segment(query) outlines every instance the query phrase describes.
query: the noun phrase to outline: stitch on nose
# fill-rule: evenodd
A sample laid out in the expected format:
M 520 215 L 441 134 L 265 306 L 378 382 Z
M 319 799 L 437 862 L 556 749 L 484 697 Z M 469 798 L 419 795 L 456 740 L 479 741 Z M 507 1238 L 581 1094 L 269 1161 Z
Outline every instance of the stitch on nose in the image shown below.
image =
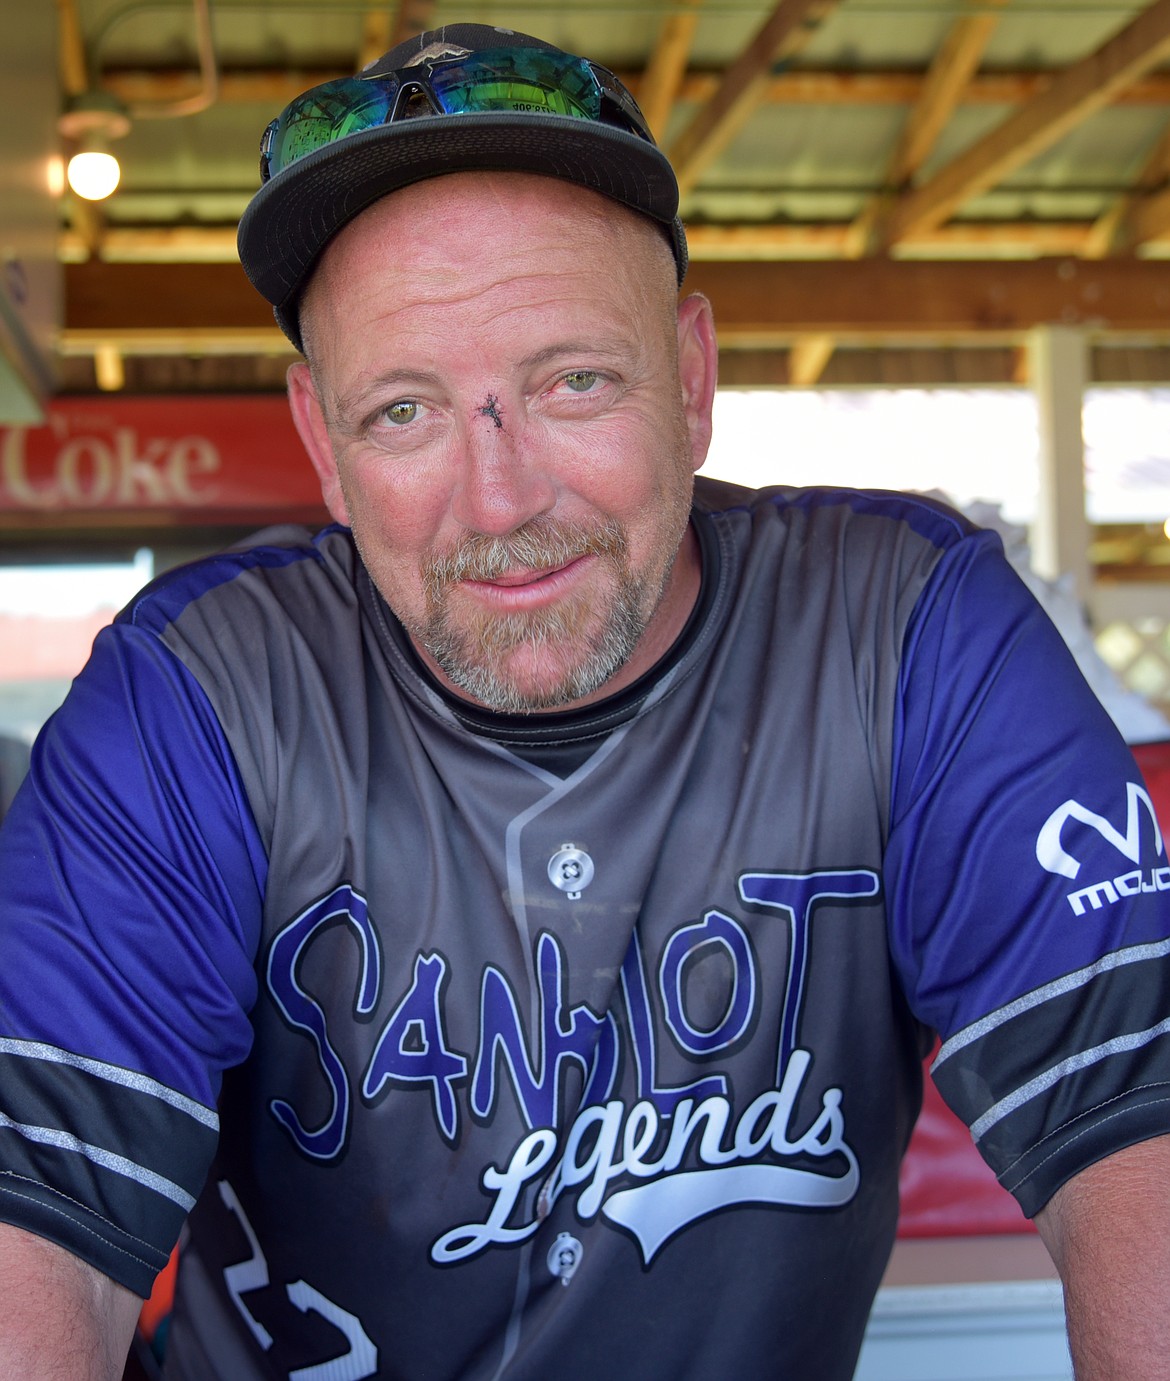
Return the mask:
M 478 410 L 479 415 L 490 417 L 497 429 L 503 429 L 503 423 L 498 410 L 499 401 L 497 395 L 489 395 L 486 401 Z

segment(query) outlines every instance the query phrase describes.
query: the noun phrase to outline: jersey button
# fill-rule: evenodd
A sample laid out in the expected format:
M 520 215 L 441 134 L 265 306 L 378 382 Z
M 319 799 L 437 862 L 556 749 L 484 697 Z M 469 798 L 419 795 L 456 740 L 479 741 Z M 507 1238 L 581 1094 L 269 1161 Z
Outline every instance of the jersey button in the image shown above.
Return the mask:
M 569 900 L 579 899 L 583 890 L 593 879 L 595 870 L 593 861 L 588 853 L 571 843 L 564 843 L 551 857 L 548 864 L 548 876 L 553 885 L 566 894 Z

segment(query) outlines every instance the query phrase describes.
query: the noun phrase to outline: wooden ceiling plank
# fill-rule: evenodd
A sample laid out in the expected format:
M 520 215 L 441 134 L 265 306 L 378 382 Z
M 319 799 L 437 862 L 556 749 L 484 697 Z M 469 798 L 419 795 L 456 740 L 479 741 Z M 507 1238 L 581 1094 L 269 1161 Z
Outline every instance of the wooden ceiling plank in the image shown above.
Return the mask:
M 917 232 L 933 228 L 948 218 L 957 208 L 1036 156 L 1170 55 L 1170 0 L 1157 0 L 1105 44 L 1054 77 L 1048 87 L 936 174 L 930 181 L 905 196 L 892 215 L 886 238 L 887 246 Z
M 668 151 L 684 194 L 692 188 L 711 161 L 727 146 L 758 105 L 766 89 L 773 62 L 795 55 L 811 38 L 815 30 L 840 0 L 779 0 L 771 14 L 727 70 L 716 91 Z
M 643 75 L 637 86 L 639 103 L 650 128 L 659 144 L 663 142 L 671 114 L 685 75 L 699 18 L 698 11 L 705 0 L 679 0 L 684 9 L 667 17 L 663 22 Z

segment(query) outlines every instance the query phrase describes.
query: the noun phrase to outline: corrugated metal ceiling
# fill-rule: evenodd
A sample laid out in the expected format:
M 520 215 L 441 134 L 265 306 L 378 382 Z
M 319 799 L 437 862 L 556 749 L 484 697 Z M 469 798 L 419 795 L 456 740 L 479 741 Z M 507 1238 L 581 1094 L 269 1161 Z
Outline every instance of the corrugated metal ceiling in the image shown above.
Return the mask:
M 954 259 L 958 294 L 961 266 L 1007 258 L 1046 264 L 1055 256 L 1072 264 L 1065 319 L 1093 326 L 1102 348 L 1147 349 L 1150 370 L 1164 366 L 1163 335 L 1170 336 L 1170 145 L 1170 0 L 1141 4 L 992 0 L 973 4 L 878 0 L 782 0 L 777 4 L 684 0 L 675 3 L 461 4 L 417 0 L 401 6 L 318 0 L 215 0 L 209 5 L 219 87 L 207 110 L 174 117 L 166 108 L 200 92 L 197 19 L 204 0 L 59 0 L 67 84 L 105 88 L 129 106 L 132 129 L 117 147 L 125 168 L 122 187 L 97 214 L 65 204 L 61 253 L 70 262 L 66 343 L 82 361 L 69 368 L 80 384 L 100 325 L 127 359 L 182 351 L 182 331 L 204 352 L 235 360 L 223 376 L 247 386 L 247 360 L 267 319 L 259 303 L 246 344 L 238 314 L 192 313 L 193 276 L 207 275 L 206 302 L 226 291 L 212 280 L 232 263 L 231 228 L 257 183 L 256 150 L 262 126 L 295 90 L 344 71 L 422 26 L 468 19 L 522 28 L 618 69 L 662 115 L 663 140 L 691 185 L 684 202 L 700 287 L 705 262 L 728 259 L 749 276 L 754 263 L 839 258 L 842 295 L 886 269 L 881 291 L 897 304 L 902 260 L 927 257 Z M 1005 348 L 1039 320 L 1040 299 L 1019 276 L 1012 280 L 1012 312 L 996 317 L 997 336 L 979 340 L 989 318 L 974 295 L 959 343 L 948 339 L 907 300 L 848 344 L 873 357 L 885 333 L 917 347 L 987 347 L 988 371 L 999 373 Z M 834 340 L 817 320 L 789 315 L 783 289 L 768 304 L 784 366 L 766 372 L 805 382 L 833 378 Z M 93 319 L 93 301 L 117 297 L 102 277 L 153 260 L 172 264 L 177 292 L 153 292 L 153 327 Z M 703 120 L 715 137 L 716 153 L 692 159 L 686 148 Z M 732 99 L 758 79 L 758 96 L 738 111 Z M 1092 278 L 1091 265 L 1110 258 L 1117 266 Z M 733 311 L 728 347 L 759 345 L 736 338 Z

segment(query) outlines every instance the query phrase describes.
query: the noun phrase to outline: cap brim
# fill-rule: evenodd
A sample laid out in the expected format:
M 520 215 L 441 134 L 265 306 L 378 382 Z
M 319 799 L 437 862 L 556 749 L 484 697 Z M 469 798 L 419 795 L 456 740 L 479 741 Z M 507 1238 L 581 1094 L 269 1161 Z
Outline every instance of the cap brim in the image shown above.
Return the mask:
M 493 113 L 423 117 L 358 133 L 305 156 L 267 182 L 254 197 L 239 224 L 238 243 L 241 261 L 253 285 L 276 307 L 278 320 L 288 331 L 288 312 L 317 259 L 333 235 L 368 206 L 386 194 L 425 179 L 459 171 L 522 171 L 552 176 L 596 191 L 660 222 L 672 240 L 681 279 L 686 267 L 686 240 L 677 219 L 678 189 L 673 172 L 661 149 L 625 131 L 566 116 Z

